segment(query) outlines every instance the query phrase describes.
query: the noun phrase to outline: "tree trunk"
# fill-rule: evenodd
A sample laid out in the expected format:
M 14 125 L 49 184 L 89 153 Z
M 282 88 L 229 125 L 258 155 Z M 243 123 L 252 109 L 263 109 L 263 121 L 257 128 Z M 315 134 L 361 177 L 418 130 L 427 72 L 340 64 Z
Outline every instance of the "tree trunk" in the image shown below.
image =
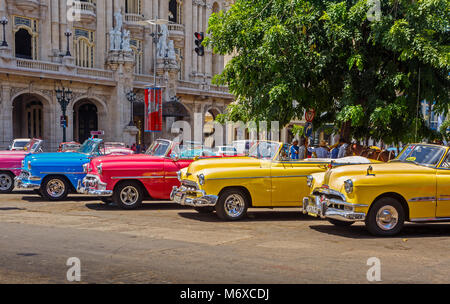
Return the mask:
M 342 126 L 340 132 L 340 138 L 344 138 L 346 141 L 346 142 L 350 143 L 351 139 L 351 121 L 346 121 Z

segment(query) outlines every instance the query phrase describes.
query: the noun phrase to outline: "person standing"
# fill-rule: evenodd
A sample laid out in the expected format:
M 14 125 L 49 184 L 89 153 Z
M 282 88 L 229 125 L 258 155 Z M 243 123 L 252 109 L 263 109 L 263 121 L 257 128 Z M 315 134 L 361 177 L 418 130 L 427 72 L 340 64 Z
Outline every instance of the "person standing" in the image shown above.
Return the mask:
M 346 156 L 346 151 L 348 147 L 348 143 L 347 142 L 344 138 L 340 138 L 339 142 L 340 144 L 340 146 L 338 156 L 337 158 L 341 158 Z
M 290 149 L 290 158 L 294 160 L 298 160 L 299 158 L 299 151 L 298 140 L 296 139 L 294 139 L 292 143 L 292 145 Z
M 131 149 L 135 154 L 136 152 L 136 145 L 134 142 L 131 147 Z
M 298 159 L 305 159 L 307 155 L 307 151 L 306 142 L 307 139 L 305 137 L 301 137 L 300 140 L 300 144 L 298 152 Z
M 319 144 L 319 147 L 315 148 L 311 148 L 313 153 L 314 153 L 316 158 L 330 158 L 330 153 L 325 140 L 321 140 Z

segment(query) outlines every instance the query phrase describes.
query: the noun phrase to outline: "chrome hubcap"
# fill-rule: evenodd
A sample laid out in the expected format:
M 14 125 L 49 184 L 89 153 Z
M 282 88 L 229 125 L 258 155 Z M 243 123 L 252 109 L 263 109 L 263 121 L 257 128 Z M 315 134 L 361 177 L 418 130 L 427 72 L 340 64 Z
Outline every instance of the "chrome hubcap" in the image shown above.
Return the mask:
M 243 213 L 245 205 L 244 200 L 241 196 L 236 194 L 231 194 L 233 195 L 228 196 L 225 201 L 225 211 L 229 217 L 237 217 L 239 216 Z
M 135 187 L 131 186 L 127 186 L 120 191 L 120 196 L 122 203 L 124 203 L 126 205 L 132 205 L 136 203 L 138 199 L 139 195 L 139 193 L 137 189 Z
M 11 187 L 13 182 L 11 176 L 7 174 L 0 174 L 0 190 L 7 190 Z
M 390 230 L 394 228 L 397 225 L 398 221 L 398 214 L 397 210 L 393 207 L 389 205 L 388 205 L 379 209 L 376 218 L 377 225 L 383 230 Z
M 47 184 L 47 193 L 52 197 L 59 197 L 64 193 L 65 189 L 64 183 L 61 180 L 57 179 L 51 179 Z

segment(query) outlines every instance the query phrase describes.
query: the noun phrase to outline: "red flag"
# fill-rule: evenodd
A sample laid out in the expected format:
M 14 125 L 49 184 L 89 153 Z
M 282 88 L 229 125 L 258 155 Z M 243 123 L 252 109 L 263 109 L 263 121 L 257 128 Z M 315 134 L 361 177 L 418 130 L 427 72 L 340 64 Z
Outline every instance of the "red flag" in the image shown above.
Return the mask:
M 145 119 L 145 132 L 155 132 L 162 131 L 162 92 L 161 88 L 149 88 L 145 90 L 145 103 L 146 107 L 145 108 L 146 112 Z

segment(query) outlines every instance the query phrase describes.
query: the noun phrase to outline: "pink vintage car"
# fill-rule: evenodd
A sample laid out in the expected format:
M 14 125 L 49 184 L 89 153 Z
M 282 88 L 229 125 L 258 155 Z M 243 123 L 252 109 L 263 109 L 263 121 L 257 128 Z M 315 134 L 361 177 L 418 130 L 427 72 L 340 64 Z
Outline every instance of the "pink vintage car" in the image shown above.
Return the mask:
M 37 139 L 33 139 L 25 146 L 24 150 L 8 150 L 0 151 L 0 193 L 9 193 L 13 190 L 14 186 L 14 178 L 20 174 L 23 160 L 27 154 L 32 153 L 42 152 L 42 148 L 43 140 Z
M 152 144 L 144 154 L 125 155 L 121 156 L 106 156 L 94 158 L 88 163 L 83 166 L 86 176 L 78 185 L 77 190 L 80 193 L 101 197 L 104 202 L 113 202 L 123 209 L 134 209 L 139 207 L 144 199 L 157 200 L 170 200 L 170 193 L 174 185 L 179 187 L 179 181 L 177 177 L 177 171 L 189 165 L 195 159 L 191 158 L 178 158 L 181 152 L 178 144 L 168 140 L 158 139 Z

